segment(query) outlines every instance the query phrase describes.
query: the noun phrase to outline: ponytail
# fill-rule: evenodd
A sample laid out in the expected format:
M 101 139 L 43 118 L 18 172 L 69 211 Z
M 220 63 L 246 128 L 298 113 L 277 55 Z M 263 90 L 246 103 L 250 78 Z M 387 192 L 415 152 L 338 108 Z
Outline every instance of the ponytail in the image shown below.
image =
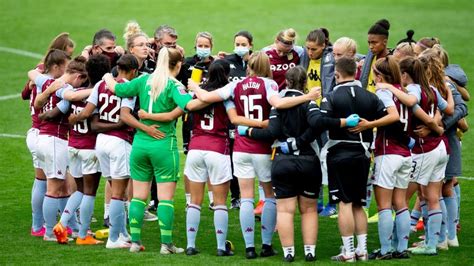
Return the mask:
M 51 69 L 54 65 L 61 65 L 65 63 L 66 61 L 70 60 L 70 58 L 66 53 L 65 51 L 57 49 L 53 49 L 49 50 L 44 59 L 44 61 L 45 73 L 49 73 Z
M 183 56 L 179 50 L 172 48 L 168 48 L 164 47 L 160 49 L 157 61 L 155 71 L 151 75 L 151 80 L 148 82 L 151 87 L 151 98 L 154 102 L 164 90 L 166 87 L 169 79 L 177 81 L 174 77 L 171 76 L 171 70 L 175 68 L 177 64 L 183 60 Z
M 408 74 L 411 78 L 416 84 L 420 85 L 421 89 L 427 94 L 429 103 L 434 103 L 434 94 L 430 87 L 429 81 L 426 72 L 424 63 L 419 59 L 412 57 L 406 57 L 400 61 L 399 66 L 400 64 L 400 72 Z

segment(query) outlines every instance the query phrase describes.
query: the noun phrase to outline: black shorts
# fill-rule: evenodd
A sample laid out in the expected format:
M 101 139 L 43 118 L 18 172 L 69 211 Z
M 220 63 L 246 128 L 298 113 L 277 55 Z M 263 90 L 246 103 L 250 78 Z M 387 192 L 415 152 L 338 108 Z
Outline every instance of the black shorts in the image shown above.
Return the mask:
M 272 184 L 276 198 L 279 199 L 301 196 L 314 199 L 318 198 L 322 178 L 320 162 L 318 156 L 306 156 L 284 155 L 277 155 L 273 161 L 271 171 Z
M 367 182 L 370 165 L 370 158 L 366 158 L 365 153 L 355 153 L 345 154 L 340 150 L 336 152 L 333 151 L 334 155 L 332 156 L 328 153 L 327 160 L 328 176 L 329 198 L 330 203 L 334 204 L 341 201 L 345 203 L 354 203 L 365 207 Z

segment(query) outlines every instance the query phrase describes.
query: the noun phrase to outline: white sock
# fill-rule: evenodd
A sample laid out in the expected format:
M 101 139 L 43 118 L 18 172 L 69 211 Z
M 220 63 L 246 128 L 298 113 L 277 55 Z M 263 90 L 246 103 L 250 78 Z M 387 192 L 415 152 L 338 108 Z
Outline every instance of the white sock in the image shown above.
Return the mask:
M 110 204 L 104 203 L 104 219 L 108 218 L 109 216 L 109 214 Z
M 186 203 L 188 206 L 190 203 L 191 197 L 190 193 L 185 193 Z
M 352 257 L 355 255 L 354 244 L 354 236 L 350 236 L 344 237 L 343 235 L 342 239 L 345 251 L 344 255 L 351 257 Z
M 258 188 L 259 190 L 259 201 L 265 201 L 265 195 L 263 187 L 262 187 L 260 184 Z
M 305 256 L 309 254 L 310 254 L 314 256 L 315 255 L 315 251 L 316 245 L 304 245 L 304 248 Z
M 213 200 L 213 195 L 212 191 L 208 191 L 208 195 L 209 201 L 211 203 L 215 202 Z
M 357 239 L 357 248 L 358 254 L 363 254 L 367 253 L 367 234 L 356 235 Z
M 286 258 L 288 254 L 292 256 L 293 258 L 295 255 L 295 251 L 294 246 L 291 246 L 287 247 L 283 247 L 284 257 Z

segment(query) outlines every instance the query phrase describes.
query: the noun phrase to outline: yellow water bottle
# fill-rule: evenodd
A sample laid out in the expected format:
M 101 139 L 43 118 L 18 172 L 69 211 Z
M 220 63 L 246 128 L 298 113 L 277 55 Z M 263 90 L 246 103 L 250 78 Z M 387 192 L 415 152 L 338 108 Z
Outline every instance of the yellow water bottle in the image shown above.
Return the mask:
M 108 228 L 106 229 L 101 229 L 96 231 L 95 233 L 95 237 L 98 239 L 103 239 L 108 238 L 109 234 L 109 230 Z
M 192 80 L 199 84 L 200 83 L 201 83 L 203 73 L 204 69 L 202 66 L 195 65 L 192 70 L 191 77 Z

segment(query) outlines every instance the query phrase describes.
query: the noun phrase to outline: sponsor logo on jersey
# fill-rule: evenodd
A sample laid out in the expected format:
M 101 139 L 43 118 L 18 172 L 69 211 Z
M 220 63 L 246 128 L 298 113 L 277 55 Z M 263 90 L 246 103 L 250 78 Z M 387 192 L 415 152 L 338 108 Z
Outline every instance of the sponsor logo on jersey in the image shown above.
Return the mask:
M 296 66 L 296 64 L 294 63 L 291 63 L 287 64 L 281 64 L 271 65 L 270 67 L 272 72 L 273 71 L 285 71 Z

